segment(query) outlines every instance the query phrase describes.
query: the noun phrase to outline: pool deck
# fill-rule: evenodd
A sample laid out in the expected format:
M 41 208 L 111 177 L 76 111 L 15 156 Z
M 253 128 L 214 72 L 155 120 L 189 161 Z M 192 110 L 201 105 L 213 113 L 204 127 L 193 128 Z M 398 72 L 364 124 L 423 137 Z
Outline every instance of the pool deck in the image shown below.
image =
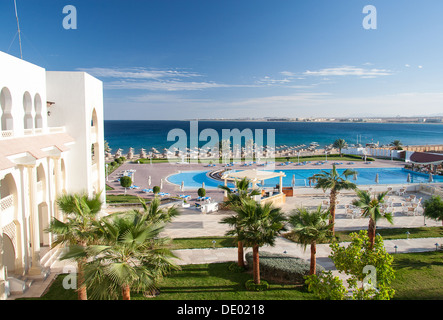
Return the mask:
M 130 194 L 149 198 L 153 196 L 142 192 L 143 188 L 148 188 L 148 177 L 151 176 L 151 184 L 149 188 L 160 185 L 160 180 L 163 179 L 163 187 L 162 192 L 168 193 L 172 196 L 176 196 L 184 193 L 191 196 L 194 200 L 197 196 L 197 189 L 190 189 L 185 187 L 185 192 L 180 192 L 180 186 L 168 182 L 166 178 L 170 175 L 185 171 L 210 171 L 224 168 L 224 164 L 218 164 L 214 167 L 207 167 L 207 164 L 201 164 L 191 163 L 187 164 L 169 163 L 139 164 L 126 162 L 115 171 L 109 175 L 107 184 L 115 189 L 111 191 L 107 191 L 108 194 L 123 194 L 124 190 L 116 180 L 119 174 L 125 170 L 136 170 L 134 175 L 135 179 L 133 184 L 140 187 L 140 189 L 127 189 L 127 194 Z M 363 168 L 375 168 L 404 167 L 404 162 L 387 160 L 378 160 L 366 164 L 362 161 L 353 161 L 353 164 L 348 164 L 349 161 L 343 161 L 342 165 L 337 166 L 337 168 L 350 168 L 354 169 Z M 336 159 L 322 165 L 315 165 L 314 162 L 301 166 L 290 164 L 286 166 L 280 166 L 276 162 L 275 169 L 280 169 L 284 170 L 291 169 L 332 169 L 332 164 Z M 205 193 L 216 201 L 223 201 L 223 194 L 222 190 L 207 188 Z M 247 167 L 238 164 L 229 168 L 240 170 L 255 168 L 260 169 L 264 168 L 255 164 Z

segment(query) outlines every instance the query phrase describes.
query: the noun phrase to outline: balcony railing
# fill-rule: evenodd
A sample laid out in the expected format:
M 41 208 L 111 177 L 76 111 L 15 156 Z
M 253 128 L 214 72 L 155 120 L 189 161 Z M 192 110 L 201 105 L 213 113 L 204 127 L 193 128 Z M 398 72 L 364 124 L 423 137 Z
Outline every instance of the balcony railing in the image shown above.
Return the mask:
M 6 211 L 6 210 L 14 205 L 14 197 L 13 195 L 9 195 L 4 198 L 0 199 L 0 211 Z
M 1 133 L 1 137 L 4 138 L 8 138 L 13 136 L 14 134 L 13 130 L 3 130 Z

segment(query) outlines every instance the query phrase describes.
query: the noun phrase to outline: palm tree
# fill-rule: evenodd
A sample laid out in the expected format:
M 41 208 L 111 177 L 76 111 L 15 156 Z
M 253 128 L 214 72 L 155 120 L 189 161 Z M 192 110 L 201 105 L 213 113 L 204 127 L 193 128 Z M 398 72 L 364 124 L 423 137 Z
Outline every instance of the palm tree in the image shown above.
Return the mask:
M 402 150 L 402 147 L 401 146 L 403 145 L 400 140 L 394 140 L 391 144 L 394 148 L 394 150 Z
M 333 145 L 334 148 L 339 149 L 340 156 L 342 156 L 342 149 L 348 148 L 347 147 L 348 145 L 344 139 L 339 139 L 335 140 L 335 141 Z
M 259 248 L 264 245 L 269 245 L 274 246 L 276 237 L 282 232 L 286 230 L 285 225 L 286 219 L 280 208 L 274 207 L 269 203 L 262 205 L 252 199 L 241 200 L 241 206 L 234 208 L 238 215 L 238 221 L 242 230 L 241 233 L 245 245 L 253 248 L 253 276 L 255 284 L 260 284 L 259 253 Z
M 122 296 L 123 300 L 130 300 L 130 290 L 153 292 L 159 280 L 172 270 L 180 270 L 170 259 L 175 257 L 167 247 L 169 239 L 158 237 L 163 228 L 162 223 L 152 221 L 148 213 L 141 214 L 135 210 L 122 213 L 118 213 L 107 216 L 100 221 L 101 228 L 96 233 L 100 243 L 82 248 L 71 247 L 66 256 L 71 257 L 83 256 L 89 258 L 85 268 L 85 282 L 92 298 L 99 299 L 115 299 Z
M 289 216 L 288 221 L 293 228 L 294 234 L 298 235 L 298 240 L 304 247 L 306 250 L 307 245 L 310 244 L 311 257 L 310 262 L 310 269 L 309 274 L 311 275 L 316 274 L 316 243 L 321 241 L 327 238 L 331 226 L 328 224 L 327 219 L 329 212 L 321 210 L 321 206 L 319 206 L 316 211 L 310 211 L 304 208 L 299 208 Z
M 362 216 L 369 218 L 368 233 L 370 244 L 370 249 L 374 247 L 376 232 L 376 223 L 380 218 L 384 218 L 388 220 L 393 225 L 393 217 L 392 213 L 388 212 L 383 212 L 382 207 L 383 202 L 384 204 L 384 198 L 388 192 L 379 193 L 372 198 L 369 192 L 365 190 L 357 190 L 358 199 L 354 200 L 352 204 L 362 209 Z
M 330 216 L 329 223 L 331 226 L 331 230 L 333 236 L 335 233 L 334 226 L 335 220 L 336 202 L 337 196 L 341 190 L 355 190 L 357 187 L 357 185 L 347 180 L 348 177 L 356 174 L 356 171 L 350 169 L 346 169 L 341 175 L 337 172 L 335 164 L 330 172 L 322 170 L 321 173 L 314 175 L 308 179 L 313 179 L 318 181 L 315 188 L 319 189 L 323 189 L 324 192 L 330 188 L 330 205 L 329 210 Z
M 227 200 L 224 201 L 224 204 L 229 208 L 234 210 L 241 205 L 242 200 L 251 199 L 253 196 L 262 194 L 258 189 L 254 189 L 249 192 L 249 185 L 250 181 L 246 177 L 241 180 L 235 182 L 235 187 L 237 188 L 237 192 L 233 192 L 229 187 L 221 185 L 217 186 L 222 190 L 226 191 L 227 195 Z M 238 250 L 238 266 L 245 268 L 244 255 L 244 248 L 241 231 L 242 231 L 241 227 L 239 223 L 238 215 L 232 215 L 221 220 L 221 223 L 228 224 L 234 228 L 230 230 L 225 235 L 231 236 L 235 236 L 237 240 Z
M 153 222 L 162 222 L 167 223 L 171 221 L 175 217 L 179 215 L 179 211 L 175 206 L 169 207 L 166 209 L 160 207 L 161 203 L 161 199 L 155 197 L 148 206 L 143 198 L 139 198 L 143 208 L 143 213 L 137 210 L 133 210 L 141 214 L 146 214 L 148 219 Z
M 56 201 L 57 206 L 64 214 L 64 221 L 53 218 L 49 226 L 45 231 L 55 234 L 57 236 L 52 245 L 54 247 L 60 244 L 72 246 L 79 246 L 83 248 L 92 243 L 96 240 L 93 232 L 96 228 L 97 216 L 101 210 L 102 204 L 99 193 L 90 198 L 85 194 L 66 194 L 59 197 Z M 77 259 L 78 275 L 77 276 L 78 300 L 87 300 L 87 296 L 86 287 L 84 286 L 83 267 L 86 261 L 83 256 Z M 62 255 L 60 259 L 65 259 Z
M 443 226 L 443 201 L 440 196 L 436 196 L 434 195 L 429 199 L 424 201 L 423 206 L 424 210 L 423 215 L 426 217 L 437 220 L 441 220 Z

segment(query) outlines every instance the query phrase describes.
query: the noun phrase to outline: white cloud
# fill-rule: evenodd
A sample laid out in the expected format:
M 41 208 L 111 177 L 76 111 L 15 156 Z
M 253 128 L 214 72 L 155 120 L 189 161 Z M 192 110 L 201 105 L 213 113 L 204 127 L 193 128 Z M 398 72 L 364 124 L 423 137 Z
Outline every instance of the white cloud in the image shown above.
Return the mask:
M 240 85 L 222 84 L 214 82 L 189 82 L 172 80 L 162 81 L 130 81 L 120 80 L 122 81 L 117 81 L 106 83 L 105 86 L 106 89 L 123 89 L 140 90 L 163 91 L 188 91 L 208 89 L 219 88 L 246 87 L 256 87 L 256 85 Z
M 144 68 L 79 68 L 78 71 L 86 72 L 96 77 L 103 78 L 109 78 L 132 79 L 154 79 L 177 78 L 182 78 L 197 77 L 202 76 L 198 74 L 190 72 L 174 70 L 148 70 Z
M 344 66 L 340 67 L 330 68 L 326 68 L 319 70 L 315 71 L 307 70 L 303 75 L 310 76 L 322 76 L 326 77 L 337 76 L 356 76 L 362 78 L 371 78 L 381 76 L 388 76 L 393 74 L 392 71 L 385 69 L 367 68 L 363 68 L 351 66 Z

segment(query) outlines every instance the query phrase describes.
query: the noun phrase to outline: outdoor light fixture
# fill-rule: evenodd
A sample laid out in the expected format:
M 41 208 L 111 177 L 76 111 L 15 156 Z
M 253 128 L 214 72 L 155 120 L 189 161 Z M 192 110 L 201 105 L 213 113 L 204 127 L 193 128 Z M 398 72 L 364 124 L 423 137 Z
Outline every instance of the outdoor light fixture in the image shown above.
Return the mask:
M 397 252 L 397 250 L 398 246 L 396 244 L 394 247 L 395 251 L 396 254 Z
M 437 252 L 438 250 L 438 245 L 440 244 L 436 243 L 435 242 L 436 250 Z
M 409 231 L 406 231 L 407 238 L 409 241 L 409 237 L 410 233 Z

